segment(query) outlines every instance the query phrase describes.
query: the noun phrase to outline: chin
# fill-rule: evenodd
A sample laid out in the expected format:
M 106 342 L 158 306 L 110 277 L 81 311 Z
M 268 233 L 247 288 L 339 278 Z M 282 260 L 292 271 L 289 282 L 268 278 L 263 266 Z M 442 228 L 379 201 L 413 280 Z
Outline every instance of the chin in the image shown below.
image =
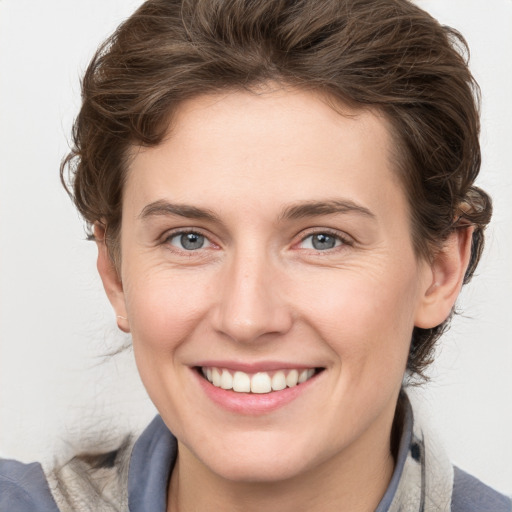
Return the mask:
M 209 469 L 219 476 L 230 481 L 240 483 L 270 483 L 288 480 L 306 471 L 306 467 L 300 466 L 290 460 L 281 460 L 276 456 L 263 459 L 259 457 L 251 460 L 240 458 L 221 464 L 215 464 Z
M 311 442 L 294 440 L 289 436 L 278 436 L 269 432 L 261 432 L 240 436 L 236 441 L 232 439 L 224 446 L 213 447 L 211 443 L 207 453 L 196 453 L 196 458 L 213 473 L 227 480 L 235 482 L 258 483 L 271 483 L 290 479 L 309 470 L 312 466 L 316 465 L 314 461 L 304 455 L 311 456 L 315 449 Z

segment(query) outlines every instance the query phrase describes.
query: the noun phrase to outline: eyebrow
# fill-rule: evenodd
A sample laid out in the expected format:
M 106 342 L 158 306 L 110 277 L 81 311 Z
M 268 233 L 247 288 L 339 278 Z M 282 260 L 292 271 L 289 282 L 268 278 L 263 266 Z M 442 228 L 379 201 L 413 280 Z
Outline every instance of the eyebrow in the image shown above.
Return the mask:
M 334 200 L 314 201 L 302 202 L 288 206 L 283 210 L 279 216 L 279 220 L 291 220 L 324 215 L 354 213 L 374 219 L 376 215 L 367 208 L 357 204 L 350 200 L 332 199 Z M 221 223 L 220 218 L 211 210 L 184 204 L 176 204 L 163 200 L 157 200 L 145 206 L 139 215 L 140 219 L 144 220 L 151 217 L 158 216 L 176 216 L 193 219 L 202 220 L 206 220 L 212 222 Z
M 373 219 L 376 218 L 375 214 L 365 207 L 350 200 L 338 199 L 302 202 L 288 207 L 280 214 L 280 219 L 289 219 L 291 220 L 324 215 L 354 213 Z
M 151 217 L 158 216 L 177 216 L 194 219 L 203 220 L 207 220 L 213 222 L 220 222 L 220 219 L 211 210 L 199 208 L 194 206 L 183 204 L 175 204 L 162 200 L 158 200 L 145 206 L 139 215 L 140 219 L 144 220 Z

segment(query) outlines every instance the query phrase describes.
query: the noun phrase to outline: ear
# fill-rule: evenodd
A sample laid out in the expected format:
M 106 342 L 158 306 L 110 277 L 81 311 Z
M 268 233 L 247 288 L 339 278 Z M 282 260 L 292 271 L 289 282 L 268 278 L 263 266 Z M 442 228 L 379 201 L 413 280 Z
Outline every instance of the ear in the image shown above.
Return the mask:
M 461 289 L 468 264 L 470 259 L 473 230 L 472 226 L 454 229 L 441 248 L 435 255 L 433 261 L 428 264 L 428 276 L 422 298 L 416 313 L 415 326 L 426 329 L 436 327 L 445 321 L 450 314 Z
M 97 268 L 103 283 L 104 288 L 108 298 L 115 312 L 119 329 L 126 333 L 130 332 L 125 303 L 122 282 L 117 269 L 112 260 L 109 254 L 108 248 L 105 242 L 105 227 L 97 222 L 94 226 L 94 235 L 98 250 Z

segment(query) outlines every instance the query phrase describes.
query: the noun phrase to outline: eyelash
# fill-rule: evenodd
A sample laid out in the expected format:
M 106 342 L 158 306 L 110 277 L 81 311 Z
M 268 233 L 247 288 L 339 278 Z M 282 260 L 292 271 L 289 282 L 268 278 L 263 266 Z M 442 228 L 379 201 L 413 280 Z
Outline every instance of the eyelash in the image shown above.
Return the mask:
M 203 237 L 207 247 L 213 246 L 217 245 L 211 241 L 210 237 L 205 234 L 199 229 L 180 229 L 180 230 L 169 232 L 165 234 L 163 238 L 162 243 L 177 251 L 191 254 L 205 248 L 204 246 L 195 250 L 178 247 L 172 243 L 172 239 L 178 239 L 183 236 L 191 234 L 196 235 L 199 237 Z
M 215 248 L 219 246 L 212 242 L 208 236 L 197 229 L 182 229 L 180 230 L 167 233 L 163 240 L 163 244 L 167 245 L 170 250 L 191 256 L 198 253 L 202 249 L 211 247 Z M 311 230 L 301 237 L 300 241 L 294 245 L 294 247 L 304 243 L 307 239 L 316 235 L 325 235 L 334 238 L 339 244 L 324 250 L 316 249 L 313 247 L 309 248 L 305 248 L 305 250 L 312 251 L 317 254 L 328 254 L 348 246 L 353 246 L 354 242 L 351 238 L 345 236 L 334 230 L 326 228 L 312 228 Z M 193 234 L 204 238 L 208 245 L 195 249 L 189 249 L 177 247 L 171 243 L 171 240 L 189 234 Z
M 344 245 L 349 247 L 354 245 L 354 240 L 345 235 L 343 235 L 339 232 L 334 230 L 323 228 L 317 228 L 311 230 L 305 235 L 303 235 L 299 243 L 304 243 L 305 240 L 316 235 L 326 235 L 335 239 L 335 240 L 340 242 L 340 244 L 330 249 L 320 250 L 313 248 L 307 250 L 313 251 L 318 254 L 330 253 L 336 250 L 342 250 Z

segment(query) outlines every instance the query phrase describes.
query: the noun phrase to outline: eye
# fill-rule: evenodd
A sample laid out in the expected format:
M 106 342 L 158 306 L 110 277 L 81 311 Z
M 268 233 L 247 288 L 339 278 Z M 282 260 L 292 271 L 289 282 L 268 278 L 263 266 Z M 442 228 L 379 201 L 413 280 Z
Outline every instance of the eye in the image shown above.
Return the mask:
M 310 235 L 304 238 L 301 243 L 302 248 L 308 249 L 312 249 L 318 251 L 324 251 L 328 250 L 333 249 L 341 245 L 346 242 L 339 236 L 329 233 L 322 232 L 318 232 Z
M 195 232 L 181 232 L 173 234 L 167 238 L 167 242 L 171 245 L 185 251 L 194 251 L 205 248 L 210 246 L 211 244 L 207 238 L 203 235 L 199 233 Z

